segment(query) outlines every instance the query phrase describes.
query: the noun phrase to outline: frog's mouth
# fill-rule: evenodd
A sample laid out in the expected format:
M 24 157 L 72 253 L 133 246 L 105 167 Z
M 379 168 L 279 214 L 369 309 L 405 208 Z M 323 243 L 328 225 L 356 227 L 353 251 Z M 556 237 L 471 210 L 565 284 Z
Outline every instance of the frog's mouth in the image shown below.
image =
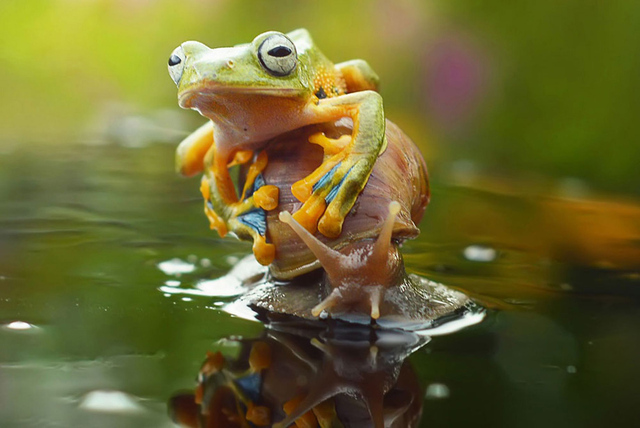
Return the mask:
M 294 98 L 300 95 L 300 91 L 293 88 L 280 88 L 255 86 L 251 87 L 238 87 L 209 84 L 196 87 L 192 87 L 180 92 L 178 96 L 179 104 L 182 108 L 195 108 L 202 105 L 209 105 L 212 103 L 218 103 L 224 100 L 227 102 L 232 101 L 234 97 L 243 98 L 243 102 L 247 95 L 286 98 Z

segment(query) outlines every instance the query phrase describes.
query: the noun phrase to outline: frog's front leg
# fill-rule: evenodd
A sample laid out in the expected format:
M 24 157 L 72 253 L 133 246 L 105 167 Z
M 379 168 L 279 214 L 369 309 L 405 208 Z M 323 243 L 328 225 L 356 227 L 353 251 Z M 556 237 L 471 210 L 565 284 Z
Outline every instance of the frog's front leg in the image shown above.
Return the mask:
M 292 191 L 295 197 L 305 204 L 294 214 L 294 218 L 311 232 L 315 232 L 316 224 L 319 231 L 327 237 L 334 238 L 340 235 L 344 219 L 353 206 L 359 194 L 365 186 L 376 160 L 386 147 L 385 130 L 385 120 L 381 95 L 373 91 L 367 90 L 337 97 L 324 99 L 309 108 L 316 117 L 323 117 L 327 121 L 336 120 L 342 117 L 352 117 L 353 127 L 351 141 L 344 147 L 341 140 L 336 140 L 336 147 L 327 147 L 331 140 L 324 141 L 325 153 L 336 153 L 329 157 L 310 175 L 292 185 Z
M 230 145 L 221 144 L 220 140 L 224 141 L 217 131 L 214 144 L 214 123 L 209 121 L 191 134 L 181 142 L 176 151 L 176 170 L 184 176 L 192 176 L 203 171 L 205 167 L 210 167 L 216 179 L 220 195 L 227 204 L 238 203 L 238 198 L 231 177 L 228 170 L 231 166 L 248 162 L 254 154 L 252 150 L 239 150 Z
M 350 93 L 368 90 L 378 91 L 379 81 L 379 77 L 366 61 L 360 59 L 356 59 L 336 64 L 335 67 L 340 72 L 344 79 L 347 87 L 347 93 Z
M 213 145 L 213 125 L 211 121 L 208 122 L 196 130 L 180 143 L 176 151 L 176 170 L 181 174 L 187 176 L 192 176 L 203 171 L 204 167 L 204 159 L 207 153 Z

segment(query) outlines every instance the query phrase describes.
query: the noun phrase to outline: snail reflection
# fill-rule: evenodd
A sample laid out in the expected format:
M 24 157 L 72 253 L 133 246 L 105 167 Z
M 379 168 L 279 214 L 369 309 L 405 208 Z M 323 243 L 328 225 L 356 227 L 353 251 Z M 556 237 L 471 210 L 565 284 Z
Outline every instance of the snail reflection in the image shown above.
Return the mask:
M 237 357 L 226 356 L 219 352 L 209 352 L 200 371 L 195 392 L 175 395 L 169 404 L 173 420 L 182 427 L 250 427 L 254 426 L 295 427 L 416 427 L 421 417 L 423 392 L 411 365 L 406 358 L 429 341 L 429 337 L 396 330 L 377 330 L 362 326 L 340 326 L 329 330 L 303 328 L 287 332 L 267 329 L 260 338 L 237 341 Z

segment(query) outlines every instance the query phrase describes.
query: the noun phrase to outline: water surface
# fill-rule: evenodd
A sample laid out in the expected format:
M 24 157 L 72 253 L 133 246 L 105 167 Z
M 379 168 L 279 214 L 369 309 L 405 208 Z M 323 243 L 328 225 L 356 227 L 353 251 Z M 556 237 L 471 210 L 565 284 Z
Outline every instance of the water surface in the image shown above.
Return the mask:
M 226 314 L 220 307 L 233 299 L 234 291 L 219 292 L 217 297 L 190 292 L 202 281 L 221 277 L 251 249 L 247 244 L 220 239 L 207 228 L 196 179 L 181 179 L 172 172 L 174 145 L 156 144 L 140 147 L 70 145 L 57 147 L 22 144 L 0 153 L 0 391 L 0 425 L 4 427 L 142 427 L 171 427 L 166 402 L 178 391 L 191 389 L 206 353 L 230 338 L 254 338 L 263 334 L 263 325 Z M 611 425 L 638 420 L 640 341 L 640 206 L 633 201 L 565 193 L 562 183 L 517 184 L 457 176 L 442 168 L 434 170 L 433 201 L 421 226 L 423 235 L 403 247 L 408 270 L 468 293 L 488 309 L 484 322 L 451 335 L 435 337 L 408 358 L 418 378 L 422 396 L 422 426 L 582 427 Z

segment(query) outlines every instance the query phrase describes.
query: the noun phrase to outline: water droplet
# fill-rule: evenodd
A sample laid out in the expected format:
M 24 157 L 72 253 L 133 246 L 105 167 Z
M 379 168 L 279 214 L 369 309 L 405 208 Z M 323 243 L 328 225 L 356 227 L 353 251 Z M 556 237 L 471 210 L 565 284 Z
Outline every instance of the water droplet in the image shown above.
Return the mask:
M 186 260 L 190 263 L 194 264 L 198 261 L 198 257 L 196 255 L 192 254 L 191 254 L 187 256 Z
M 7 328 L 13 330 L 29 330 L 35 327 L 35 326 L 26 322 L 20 321 L 14 321 L 4 326 Z
M 450 390 L 446 385 L 439 383 L 431 383 L 427 388 L 425 395 L 426 399 L 441 399 L 448 398 L 450 394 Z
M 140 406 L 136 398 L 121 391 L 109 390 L 96 390 L 91 392 L 90 392 L 84 396 L 79 406 L 81 409 L 98 412 L 121 413 L 141 412 L 144 409 Z
M 192 298 L 188 297 L 184 297 L 180 300 L 187 302 L 189 302 L 193 300 Z
M 166 285 L 170 287 L 177 287 L 181 284 L 180 281 L 176 280 L 167 280 L 166 282 L 165 280 L 165 285 Z
M 211 266 L 211 262 L 208 258 L 204 258 L 200 260 L 200 263 L 201 267 L 206 268 L 210 267 Z
M 235 256 L 227 256 L 225 260 L 227 264 L 228 264 L 231 266 L 235 265 L 240 260 L 239 257 Z
M 575 374 L 577 372 L 577 368 L 575 366 L 571 365 L 568 365 L 566 369 L 568 374 Z
M 559 286 L 561 290 L 568 291 L 574 290 L 573 289 L 573 288 L 570 284 L 566 283 L 561 283 Z
M 183 273 L 192 273 L 195 269 L 195 264 L 189 263 L 177 258 L 169 260 L 165 261 L 158 264 L 158 268 L 168 275 L 179 275 Z
M 463 255 L 467 260 L 479 262 L 490 262 L 495 260 L 497 256 L 496 250 L 490 247 L 479 245 L 470 245 L 464 249 Z

